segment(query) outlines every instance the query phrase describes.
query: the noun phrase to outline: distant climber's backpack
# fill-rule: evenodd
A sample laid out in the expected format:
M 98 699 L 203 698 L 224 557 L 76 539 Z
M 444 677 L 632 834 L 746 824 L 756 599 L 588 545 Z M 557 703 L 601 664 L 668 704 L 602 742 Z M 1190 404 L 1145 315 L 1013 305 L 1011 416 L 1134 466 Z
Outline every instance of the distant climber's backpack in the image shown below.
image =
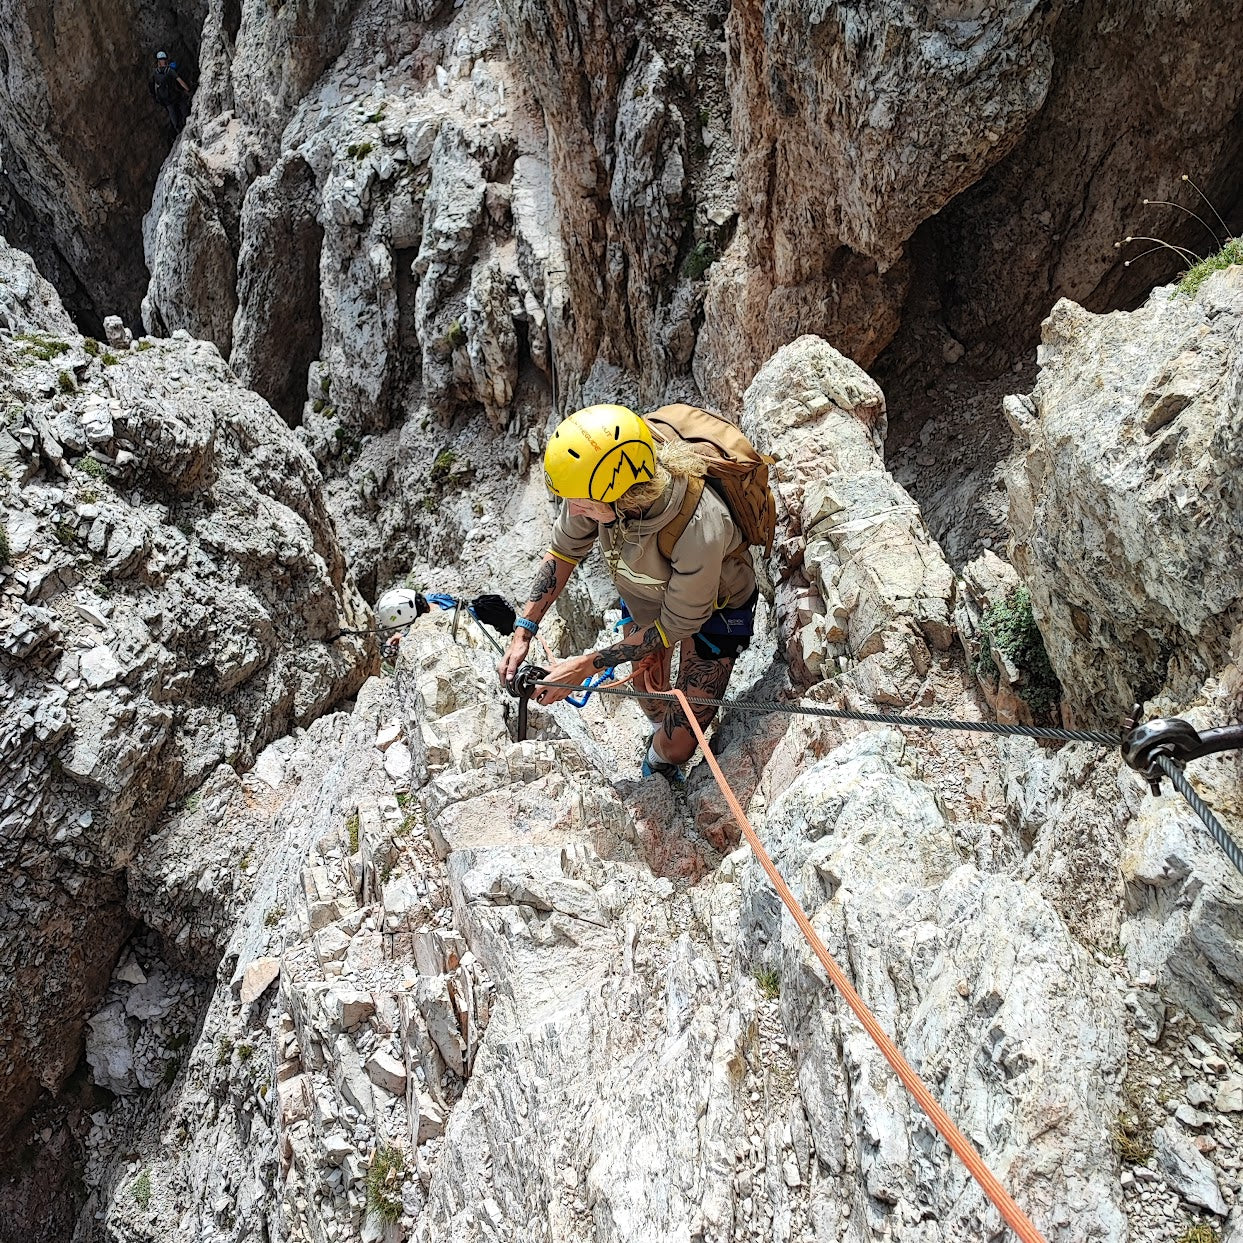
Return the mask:
M 164 106 L 173 101 L 175 81 L 177 73 L 176 67 L 171 64 L 161 68 L 157 68 L 154 74 L 154 96 L 157 102 Z
M 643 416 L 658 443 L 682 439 L 706 461 L 707 479 L 691 479 L 679 514 L 657 534 L 658 551 L 669 561 L 675 545 L 694 515 L 706 481 L 721 496 L 745 541 L 733 555 L 748 559 L 750 545 L 762 546 L 770 554 L 775 535 L 776 517 L 775 502 L 768 480 L 768 468 L 773 459 L 758 452 L 738 428 L 718 416 L 688 405 L 675 403 Z

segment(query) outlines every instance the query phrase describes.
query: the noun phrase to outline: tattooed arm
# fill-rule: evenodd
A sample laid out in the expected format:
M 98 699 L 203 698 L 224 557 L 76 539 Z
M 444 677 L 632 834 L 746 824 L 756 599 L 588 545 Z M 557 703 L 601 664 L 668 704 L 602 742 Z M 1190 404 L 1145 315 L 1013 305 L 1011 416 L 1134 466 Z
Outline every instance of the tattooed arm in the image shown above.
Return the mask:
M 521 615 L 538 623 L 543 618 L 564 587 L 574 569 L 575 565 L 550 553 L 545 555 L 538 569 Z
M 549 672 L 548 681 L 569 684 L 567 688 L 542 688 L 534 695 L 537 702 L 546 705 L 558 702 L 573 693 L 576 687 L 601 670 L 622 662 L 638 662 L 646 656 L 663 648 L 664 644 L 659 629 L 652 625 L 641 635 L 635 634 L 598 652 L 590 652 L 558 662 Z
M 549 553 L 542 559 L 520 615 L 537 623 L 541 621 L 564 587 L 575 567 L 572 563 Z M 527 657 L 532 637 L 529 631 L 519 627 L 512 637 L 505 654 L 497 667 L 502 682 L 508 681 Z
M 646 656 L 663 648 L 665 644 L 659 628 L 653 624 L 640 634 L 637 630 L 631 635 L 619 642 L 591 655 L 594 669 L 600 670 L 626 662 L 637 663 Z

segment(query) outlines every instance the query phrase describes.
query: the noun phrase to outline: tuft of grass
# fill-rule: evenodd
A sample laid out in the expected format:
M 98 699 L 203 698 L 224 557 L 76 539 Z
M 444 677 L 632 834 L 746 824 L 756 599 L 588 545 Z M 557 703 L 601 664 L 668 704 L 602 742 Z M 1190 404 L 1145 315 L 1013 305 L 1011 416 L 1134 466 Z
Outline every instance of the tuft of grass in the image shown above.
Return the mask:
M 54 528 L 54 533 L 59 543 L 65 546 L 72 544 L 76 539 L 77 532 L 75 526 L 68 522 L 58 522 Z
M 152 341 L 144 339 L 137 342 L 137 350 L 140 352 L 144 352 L 153 348 L 155 348 Z
M 773 968 L 761 968 L 755 972 L 754 977 L 763 996 L 767 999 L 772 1000 L 778 998 L 780 994 L 780 972 Z
M 186 811 L 192 813 L 198 811 L 201 805 L 202 799 L 201 792 L 195 791 L 186 798 L 184 805 Z
M 1017 692 L 1035 714 L 1048 713 L 1062 697 L 1062 689 L 1049 661 L 1042 637 L 1035 623 L 1029 589 L 1022 585 L 1003 600 L 989 606 L 982 619 L 981 645 L 975 672 L 994 683 L 1001 673 L 993 656 L 994 649 L 1001 652 L 1022 672 L 1024 680 Z
M 383 119 L 385 115 L 385 111 L 382 106 L 380 109 L 368 115 L 366 119 L 369 123 L 376 124 L 380 123 Z
M 1218 253 L 1203 260 L 1193 266 L 1184 274 L 1177 287 L 1177 293 L 1193 298 L 1205 279 L 1214 272 L 1239 264 L 1243 264 L 1243 238 L 1233 238 L 1228 240 Z
M 77 391 L 77 386 L 73 376 L 68 370 L 62 370 L 58 373 L 57 384 L 58 388 L 62 393 L 69 394 Z
M 234 1043 L 228 1036 L 222 1036 L 218 1042 L 216 1054 L 216 1066 L 223 1067 L 230 1064 L 234 1048 Z
M 406 1176 L 405 1156 L 402 1150 L 394 1145 L 381 1144 L 373 1154 L 366 1174 L 366 1209 L 369 1214 L 373 1214 L 386 1224 L 393 1224 L 400 1218 L 402 1209 L 401 1200 L 402 1185 Z
M 467 334 L 460 320 L 455 318 L 450 324 L 445 337 L 445 342 L 451 350 L 463 347 L 467 341 Z
M 1221 1235 L 1215 1227 L 1208 1223 L 1189 1224 L 1175 1243 L 1220 1243 Z
M 83 342 L 83 347 L 86 353 L 93 357 L 98 357 L 101 350 L 101 343 L 97 340 L 90 337 L 86 337 Z
M 346 825 L 349 844 L 349 851 L 351 855 L 357 853 L 359 848 L 360 818 L 356 810 L 347 818 Z
M 374 144 L 370 142 L 364 142 L 348 145 L 346 150 L 348 156 L 360 161 L 364 159 L 374 148 Z
M 68 350 L 68 343 L 41 333 L 22 333 L 17 335 L 15 339 L 23 344 L 23 352 L 26 357 L 44 362 L 49 362 L 59 354 Z
M 11 556 L 11 547 L 6 525 L 0 522 L 0 565 L 8 564 Z
M 145 1168 L 137 1177 L 131 1187 L 131 1195 L 135 1202 L 144 1210 L 148 1208 L 150 1204 L 152 1191 L 150 1171 Z
M 165 1062 L 162 1074 L 162 1081 L 165 1087 L 171 1087 L 175 1081 L 180 1069 L 180 1060 L 176 1058 L 171 1058 Z
M 430 473 L 430 478 L 434 483 L 441 484 L 446 482 L 457 459 L 455 454 L 451 449 L 446 449 L 438 455 L 433 464 Z
M 273 928 L 277 926 L 284 917 L 286 913 L 286 908 L 281 904 L 275 904 L 267 909 L 264 918 L 264 925 L 268 928 Z
M 110 352 L 105 352 L 102 356 L 101 362 L 105 367 L 117 365 L 118 361 L 118 357 L 114 354 Z
M 80 459 L 77 464 L 78 468 L 86 475 L 97 480 L 104 480 L 107 476 L 106 467 L 97 459 L 88 455 Z
M 320 383 L 320 391 L 325 397 L 329 396 L 331 384 L 331 375 L 326 373 L 321 376 Z
M 1152 1135 L 1155 1128 L 1151 1111 L 1135 1089 L 1128 1087 L 1125 1093 L 1126 1109 L 1120 1114 L 1111 1135 L 1115 1150 L 1122 1161 L 1131 1164 L 1143 1164 L 1153 1155 Z
M 689 279 L 694 280 L 701 278 L 718 256 L 714 246 L 709 240 L 703 239 L 695 246 L 687 257 L 683 264 L 682 271 L 683 275 Z
M 244 1043 L 237 1046 L 236 1051 L 239 1062 L 244 1064 L 250 1061 L 254 1053 L 254 1046 Z

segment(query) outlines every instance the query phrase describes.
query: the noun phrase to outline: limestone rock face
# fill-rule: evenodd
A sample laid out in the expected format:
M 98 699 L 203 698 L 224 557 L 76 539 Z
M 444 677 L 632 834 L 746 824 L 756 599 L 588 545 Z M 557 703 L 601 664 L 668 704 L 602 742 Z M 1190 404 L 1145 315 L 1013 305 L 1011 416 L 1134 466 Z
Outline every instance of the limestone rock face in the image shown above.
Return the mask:
M 820 338 L 806 336 L 779 350 L 754 379 L 744 405 L 743 429 L 761 451 L 776 456 L 774 487 L 781 511 L 779 559 L 784 565 L 778 595 L 792 667 L 812 681 L 832 674 L 840 657 L 858 660 L 907 647 L 903 671 L 891 670 L 901 682 L 907 672 L 922 675 L 929 665 L 928 648 L 946 649 L 952 640 L 953 576 L 923 523 L 916 505 L 885 469 L 880 453 L 885 427 L 885 399 L 874 381 Z M 907 703 L 895 683 L 888 693 L 893 703 Z
M 710 25 L 716 5 L 674 15 L 630 3 L 610 8 L 521 0 L 501 0 L 511 57 L 521 64 L 548 125 L 553 189 L 566 256 L 568 295 L 573 312 L 557 345 L 569 392 L 591 396 L 617 378 L 611 367 L 638 374 L 642 393 L 653 398 L 686 374 L 693 337 L 688 325 L 697 301 L 684 271 L 679 285 L 677 264 L 697 243 L 711 251 L 715 234 L 706 216 L 711 192 L 699 164 L 730 163 L 725 137 L 712 153 L 694 156 L 685 115 L 699 107 L 701 129 L 713 136 L 708 90 L 692 105 L 695 86 L 720 63 Z
M 98 993 L 130 921 L 120 877 L 169 803 L 190 794 L 221 762 L 248 769 L 268 742 L 320 714 L 357 688 L 376 656 L 358 640 L 332 641 L 340 628 L 358 625 L 366 614 L 345 569 L 313 459 L 262 401 L 239 387 L 213 346 L 182 338 L 116 353 L 77 335 L 28 258 L 0 243 L 0 380 L 6 412 L 0 434 L 0 520 L 7 534 L 8 564 L 0 568 L 0 848 L 7 879 L 0 915 L 9 938 L 2 972 L 7 1068 L 0 1091 L 0 1130 L 7 1129 L 42 1086 L 53 1093 L 76 1061 L 86 1007 Z
M 98 333 L 104 315 L 118 311 L 135 327 L 147 278 L 140 238 L 140 220 L 173 134 L 163 109 L 150 100 L 146 82 L 161 46 L 183 65 L 196 54 L 206 0 L 157 0 L 153 3 L 85 3 L 66 10 L 32 0 L 6 0 L 0 7 L 0 144 L 5 178 L 34 222 L 30 242 L 43 270 L 62 275 L 72 311 Z
M 956 5 L 920 21 L 904 6 L 815 5 L 755 0 L 731 8 L 728 30 L 729 77 L 735 134 L 740 228 L 733 244 L 737 265 L 713 277 L 704 333 L 697 349 L 696 373 L 704 387 L 727 401 L 730 380 L 745 385 L 763 358 L 799 332 L 818 331 L 866 367 L 894 335 L 908 280 L 904 246 L 919 225 L 1006 155 L 1044 102 L 1052 71 L 1050 34 L 1062 6 L 1026 3 L 985 15 L 986 5 Z
M 245 776 L 223 766 L 145 842 L 126 876 L 133 908 L 152 929 L 130 947 L 90 1013 L 90 1065 L 120 1096 L 95 1118 L 77 1243 L 195 1231 L 237 1243 L 249 1238 L 531 1239 L 898 1240 L 988 1238 L 1002 1226 L 836 997 L 729 821 L 703 763 L 692 766 L 684 795 L 637 773 L 638 709 L 625 699 L 531 711 L 532 737 L 515 742 L 490 647 L 473 622 L 434 612 L 404 635 L 392 675 L 365 683 L 350 714 L 327 717 L 268 748 Z M 852 721 L 726 713 L 713 748 L 749 816 L 829 947 L 885 1027 L 1050 1243 L 1156 1235 L 1148 1178 L 1215 1211 L 1234 1194 L 1239 960 L 1238 893 L 1224 863 L 1174 799 L 1151 800 L 1111 753 L 943 731 L 894 731 Z M 985 709 L 951 637 L 954 579 L 909 502 L 878 463 L 885 402 L 872 381 L 820 339 L 800 338 L 768 363 L 747 393 L 746 427 L 775 454 L 784 517 L 808 538 L 779 545 L 771 568 L 794 619 L 778 630 L 767 605 L 733 691 L 764 699 L 792 688 L 772 649 L 821 652 L 828 618 L 840 625 L 826 677 L 794 664 L 813 701 L 869 712 L 895 704 L 964 717 Z M 1141 1176 L 1122 1177 L 1111 1139 L 1131 1107 L 1157 1118 L 1185 1091 Z M 1241 687 L 1237 660 L 1222 667 L 1195 720 L 1234 710 Z M 188 969 L 211 991 L 191 1048 L 178 1050 Z M 572 613 L 575 640 L 601 643 L 600 605 L 589 582 Z M 1212 797 L 1226 800 L 1239 760 L 1203 765 Z M 101 653 L 84 652 L 91 678 L 106 684 L 117 670 Z M 528 525 L 546 531 L 537 500 L 516 490 Z M 1217 1087 L 1182 1085 L 1188 1057 Z M 840 615 L 811 601 L 846 584 Z M 392 1226 L 367 1212 L 369 1175 Z M 1219 1147 L 1194 1143 L 1209 1108 Z
M 722 261 L 712 268 L 693 370 L 702 389 L 715 401 L 732 407 L 765 358 L 799 333 L 818 332 L 865 367 L 898 335 L 899 352 L 939 349 L 949 332 L 955 350 L 998 370 L 1032 337 L 1053 299 L 1064 295 L 1095 308 L 1134 303 L 1168 267 L 1123 266 L 1114 242 L 1131 233 L 1151 233 L 1203 252 L 1207 239 L 1195 222 L 1149 202 L 1193 199 L 1179 180 L 1191 157 L 1218 206 L 1239 201 L 1234 118 L 1243 88 L 1231 68 L 1243 43 L 1243 23 L 1236 8 L 1222 3 L 1210 17 L 1177 4 L 1010 4 L 959 3 L 917 13 L 905 5 L 796 4 L 778 0 L 750 0 L 730 8 L 727 53 L 737 177 L 738 229 Z M 1200 37 L 1205 18 L 1215 23 L 1211 43 Z
M 1067 301 L 1056 305 L 1043 330 L 1040 377 L 1031 396 L 1007 398 L 1006 409 L 1024 452 L 1007 477 L 1015 565 L 1032 590 L 1033 607 L 1055 669 L 1078 719 L 1114 723 L 1132 703 L 1164 694 L 1183 704 L 1228 657 L 1230 633 L 1243 615 L 1243 586 L 1236 554 L 1243 531 L 1240 467 L 1243 463 L 1243 334 L 1243 269 L 1233 267 L 1209 279 L 1193 300 L 1164 289 L 1136 311 L 1095 317 Z
M 964 861 L 934 796 L 903 765 L 905 741 L 881 729 L 849 742 L 804 772 L 770 809 L 766 824 L 774 859 L 795 882 L 808 913 L 830 944 L 846 949 L 857 985 L 887 1029 L 907 1032 L 905 1055 L 938 1081 L 940 1101 L 968 1134 L 980 1135 L 987 1116 L 992 1168 L 1050 1237 L 1125 1238 L 1106 1121 L 1114 1112 L 1125 1047 L 1120 1000 L 1035 887 L 980 872 Z M 803 1050 L 798 1073 L 810 1131 L 825 1174 L 843 1176 L 839 1199 L 825 1188 L 816 1218 L 821 1231 L 859 1217 L 878 1227 L 891 1206 L 910 1199 L 946 1205 L 937 1215 L 946 1237 L 979 1235 L 987 1209 L 977 1188 L 962 1186 L 958 1169 L 937 1169 L 913 1148 L 909 1100 L 867 1037 L 811 982 L 818 976 L 796 928 L 786 920 L 767 929 L 782 948 L 783 1013 L 793 1047 Z M 1080 1033 L 1073 1065 L 1049 1075 L 1062 1047 L 1053 1031 Z M 1076 1111 L 1076 1122 L 1056 1136 L 1040 1120 L 1068 1105 Z M 845 1051 L 846 1081 L 828 1050 L 839 1040 Z M 957 1056 L 963 1046 L 982 1051 L 968 1064 Z M 1004 1105 L 992 1095 L 1005 1080 Z M 1048 1169 L 1066 1170 L 1045 1182 Z M 842 1111 L 843 1088 L 851 1105 Z
M 249 0 L 230 28 L 228 4 L 211 3 L 203 41 L 203 78 L 193 127 L 164 170 L 145 224 L 146 256 L 153 275 L 143 313 L 152 330 L 182 327 L 215 342 L 236 368 L 293 425 L 306 423 L 308 439 L 322 460 L 356 450 L 359 436 L 384 430 L 418 397 L 443 416 L 477 402 L 501 430 L 511 420 L 522 363 L 548 371 L 546 269 L 558 267 L 548 216 L 528 209 L 529 196 L 548 177 L 539 119 L 528 112 L 505 61 L 496 11 L 484 2 L 446 16 L 436 4 L 415 6 L 378 51 L 372 46 L 373 7 L 346 0 L 309 13 Z

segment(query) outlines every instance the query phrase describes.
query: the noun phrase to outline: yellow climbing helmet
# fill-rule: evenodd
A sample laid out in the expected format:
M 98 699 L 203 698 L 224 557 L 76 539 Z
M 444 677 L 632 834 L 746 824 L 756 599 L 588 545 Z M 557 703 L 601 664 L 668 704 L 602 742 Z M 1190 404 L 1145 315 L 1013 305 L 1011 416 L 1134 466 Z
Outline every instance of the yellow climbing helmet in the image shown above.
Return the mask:
M 560 423 L 549 440 L 544 456 L 545 479 L 550 490 L 563 499 L 590 500 L 610 504 L 618 501 L 633 484 L 654 480 L 656 459 L 653 437 L 645 422 L 633 411 L 622 405 L 598 404 L 579 410 Z

